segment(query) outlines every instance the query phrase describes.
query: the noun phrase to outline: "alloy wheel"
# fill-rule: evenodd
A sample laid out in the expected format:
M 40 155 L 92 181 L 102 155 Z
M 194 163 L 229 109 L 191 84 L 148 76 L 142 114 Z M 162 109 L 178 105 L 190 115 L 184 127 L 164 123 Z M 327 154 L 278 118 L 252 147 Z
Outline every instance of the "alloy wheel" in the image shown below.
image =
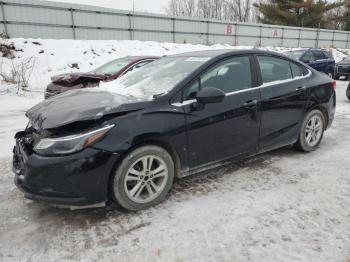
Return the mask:
M 322 136 L 323 128 L 323 122 L 320 116 L 319 115 L 315 115 L 311 117 L 307 123 L 305 130 L 305 139 L 308 146 L 313 147 L 317 145 L 320 140 Z
M 159 157 L 154 155 L 147 155 L 138 159 L 132 163 L 126 174 L 124 182 L 124 189 L 126 194 L 131 201 L 138 203 L 146 203 L 150 202 L 156 198 L 161 194 L 165 187 L 168 179 L 169 174 L 166 163 Z

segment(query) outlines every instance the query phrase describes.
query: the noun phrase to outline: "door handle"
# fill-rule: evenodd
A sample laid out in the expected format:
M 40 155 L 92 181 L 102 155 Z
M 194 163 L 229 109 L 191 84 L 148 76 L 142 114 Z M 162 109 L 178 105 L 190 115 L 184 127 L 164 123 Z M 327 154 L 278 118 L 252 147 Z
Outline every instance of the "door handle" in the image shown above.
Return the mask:
M 296 88 L 296 91 L 299 93 L 301 93 L 305 91 L 306 87 L 307 86 L 300 86 Z
M 244 103 L 243 106 L 249 109 L 253 108 L 257 106 L 257 102 L 258 102 L 255 98 L 254 100 L 250 100 Z

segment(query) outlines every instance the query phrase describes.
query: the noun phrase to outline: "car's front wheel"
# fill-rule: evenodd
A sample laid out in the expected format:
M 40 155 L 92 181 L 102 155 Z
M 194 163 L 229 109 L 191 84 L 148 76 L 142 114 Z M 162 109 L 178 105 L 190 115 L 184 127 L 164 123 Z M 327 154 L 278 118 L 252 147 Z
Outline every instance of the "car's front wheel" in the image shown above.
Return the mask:
M 315 109 L 308 113 L 305 118 L 300 129 L 299 138 L 295 145 L 297 149 L 302 150 L 300 151 L 308 152 L 312 151 L 316 149 L 320 143 L 322 139 L 326 124 L 325 122 L 325 118 L 323 114 L 320 110 Z
M 174 176 L 174 163 L 171 156 L 167 151 L 160 147 L 151 145 L 147 145 L 138 148 L 129 153 L 121 162 L 113 176 L 112 185 L 112 193 L 114 200 L 124 208 L 133 211 L 141 210 L 160 203 L 166 196 L 172 187 Z

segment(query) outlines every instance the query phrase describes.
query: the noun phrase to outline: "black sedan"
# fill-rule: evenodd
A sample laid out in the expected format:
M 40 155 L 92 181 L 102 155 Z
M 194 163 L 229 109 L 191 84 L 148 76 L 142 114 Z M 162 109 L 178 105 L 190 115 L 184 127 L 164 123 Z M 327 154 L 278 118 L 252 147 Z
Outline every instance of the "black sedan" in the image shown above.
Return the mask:
M 103 85 L 98 89 L 72 90 L 38 104 L 26 113 L 30 121 L 26 129 L 16 134 L 13 163 L 16 184 L 24 193 L 27 198 L 61 205 L 78 206 L 92 205 L 112 200 L 128 210 L 140 210 L 159 203 L 164 199 L 171 188 L 175 177 L 184 177 L 220 165 L 223 161 L 236 160 L 287 145 L 292 145 L 305 152 L 315 150 L 321 142 L 324 132 L 332 123 L 336 106 L 335 81 L 307 66 L 277 53 L 254 50 L 237 51 L 225 50 L 214 50 L 188 53 L 164 57 L 123 78 Z
M 349 55 L 346 57 L 341 61 L 337 63 L 335 67 L 334 78 L 338 80 L 340 77 L 345 76 L 347 79 L 350 75 L 350 55 Z

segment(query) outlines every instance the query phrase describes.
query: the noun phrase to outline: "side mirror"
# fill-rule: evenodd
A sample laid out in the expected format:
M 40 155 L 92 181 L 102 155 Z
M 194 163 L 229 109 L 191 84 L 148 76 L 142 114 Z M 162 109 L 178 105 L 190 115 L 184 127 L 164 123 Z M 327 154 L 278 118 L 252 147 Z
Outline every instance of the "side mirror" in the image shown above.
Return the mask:
M 225 97 L 225 93 L 221 90 L 213 87 L 205 87 L 199 91 L 196 96 L 196 99 L 199 104 L 205 104 L 222 102 Z

